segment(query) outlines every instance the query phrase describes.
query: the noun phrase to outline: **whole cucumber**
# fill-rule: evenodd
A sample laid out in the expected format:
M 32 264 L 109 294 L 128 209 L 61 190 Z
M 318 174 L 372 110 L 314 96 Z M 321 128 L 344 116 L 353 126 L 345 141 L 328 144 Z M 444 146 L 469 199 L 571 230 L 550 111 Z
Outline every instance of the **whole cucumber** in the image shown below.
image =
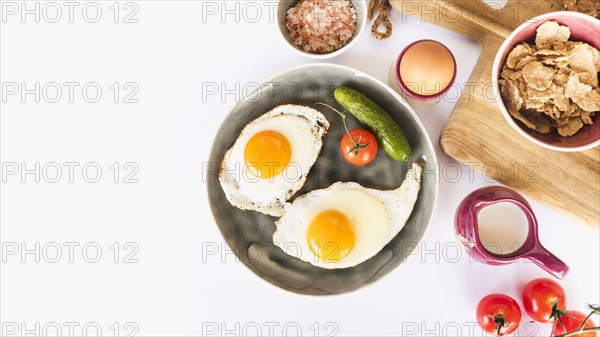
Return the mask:
M 385 151 L 394 159 L 398 161 L 406 161 L 411 155 L 411 147 L 405 134 L 398 124 L 390 117 L 388 113 L 359 91 L 346 87 L 339 87 L 334 90 L 334 96 L 337 102 L 354 116 L 362 123 L 368 126 L 374 133 Z

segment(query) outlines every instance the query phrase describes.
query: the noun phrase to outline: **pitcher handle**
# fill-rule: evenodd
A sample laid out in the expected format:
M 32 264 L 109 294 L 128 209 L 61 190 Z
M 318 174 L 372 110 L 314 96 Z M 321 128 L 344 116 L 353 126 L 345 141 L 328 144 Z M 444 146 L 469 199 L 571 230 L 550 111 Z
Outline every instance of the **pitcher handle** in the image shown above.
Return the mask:
M 559 279 L 563 279 L 569 270 L 569 267 L 561 260 L 542 246 L 538 245 L 531 253 L 527 254 L 527 258 L 540 267 L 546 271 Z

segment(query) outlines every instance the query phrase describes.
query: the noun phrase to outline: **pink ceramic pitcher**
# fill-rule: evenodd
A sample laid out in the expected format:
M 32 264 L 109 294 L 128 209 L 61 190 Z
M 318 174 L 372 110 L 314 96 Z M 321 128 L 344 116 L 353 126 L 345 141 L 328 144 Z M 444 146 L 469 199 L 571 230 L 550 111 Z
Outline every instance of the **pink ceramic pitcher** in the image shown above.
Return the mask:
M 474 259 L 480 262 L 492 265 L 508 264 L 520 258 L 528 259 L 551 274 L 560 279 L 564 278 L 569 268 L 566 264 L 542 246 L 539 241 L 537 220 L 531 207 L 525 199 L 515 191 L 505 187 L 497 186 L 492 186 L 479 189 L 471 193 L 462 201 L 457 210 L 455 220 L 455 231 L 459 240 Z M 501 202 L 509 202 L 519 207 L 523 212 L 528 222 L 529 230 L 525 242 L 514 252 L 502 255 L 494 254 L 485 249 L 480 239 L 479 235 L 478 212 L 483 208 Z

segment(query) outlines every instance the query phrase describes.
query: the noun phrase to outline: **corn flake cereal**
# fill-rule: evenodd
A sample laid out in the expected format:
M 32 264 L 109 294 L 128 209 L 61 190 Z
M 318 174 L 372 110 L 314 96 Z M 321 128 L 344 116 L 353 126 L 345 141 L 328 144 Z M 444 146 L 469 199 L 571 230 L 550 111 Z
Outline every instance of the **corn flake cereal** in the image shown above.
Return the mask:
M 512 116 L 528 128 L 543 134 L 551 133 L 555 130 L 563 137 L 572 136 L 587 124 L 593 124 L 593 118 L 600 110 L 600 89 L 598 81 L 600 69 L 600 52 L 588 43 L 569 41 L 570 29 L 553 21 L 547 21 L 538 28 L 534 45 L 522 43 L 514 47 L 508 55 L 499 80 L 500 92 L 507 109 Z

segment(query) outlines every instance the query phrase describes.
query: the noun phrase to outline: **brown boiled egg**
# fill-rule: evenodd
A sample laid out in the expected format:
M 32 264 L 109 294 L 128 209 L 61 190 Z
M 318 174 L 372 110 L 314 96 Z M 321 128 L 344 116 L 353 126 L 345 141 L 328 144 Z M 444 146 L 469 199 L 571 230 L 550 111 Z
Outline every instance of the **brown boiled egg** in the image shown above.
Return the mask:
M 434 96 L 444 91 L 453 82 L 456 71 L 456 65 L 454 57 L 448 48 L 436 41 L 430 40 L 418 41 L 407 47 L 402 54 L 399 63 L 399 69 L 400 81 L 405 85 L 407 89 L 415 94 L 422 96 Z

